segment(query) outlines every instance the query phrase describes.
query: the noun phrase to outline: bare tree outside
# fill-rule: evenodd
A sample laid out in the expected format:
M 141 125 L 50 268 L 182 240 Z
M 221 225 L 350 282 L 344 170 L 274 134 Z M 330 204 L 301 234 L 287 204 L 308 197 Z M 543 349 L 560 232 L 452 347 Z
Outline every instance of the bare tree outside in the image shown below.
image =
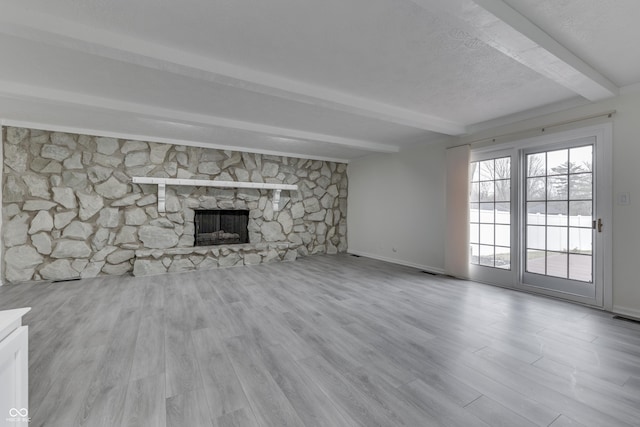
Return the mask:
M 545 153 L 539 153 L 527 155 L 527 201 L 564 200 L 592 200 L 592 165 L 590 147 L 580 147 L 572 150 L 564 150 L 571 160 L 567 160 L 560 164 L 548 169 Z M 552 214 L 567 213 L 563 210 L 557 211 L 557 204 L 552 204 L 545 207 L 545 203 L 529 203 L 528 212 Z M 572 215 L 591 215 L 591 208 L 589 204 L 573 203 Z
M 511 175 L 511 162 L 509 157 L 501 158 L 471 163 L 471 175 L 473 183 L 478 182 L 477 191 L 472 184 L 471 201 L 489 202 L 509 202 L 511 193 L 510 179 Z

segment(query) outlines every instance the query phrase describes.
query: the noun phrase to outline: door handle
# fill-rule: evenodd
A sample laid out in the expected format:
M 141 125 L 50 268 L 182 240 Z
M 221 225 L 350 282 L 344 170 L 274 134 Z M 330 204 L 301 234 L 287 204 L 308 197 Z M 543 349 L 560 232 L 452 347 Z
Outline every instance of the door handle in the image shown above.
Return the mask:
M 592 227 L 593 229 L 597 229 L 598 232 L 602 232 L 603 226 L 604 226 L 601 218 L 598 218 L 597 221 L 595 220 L 592 221 Z

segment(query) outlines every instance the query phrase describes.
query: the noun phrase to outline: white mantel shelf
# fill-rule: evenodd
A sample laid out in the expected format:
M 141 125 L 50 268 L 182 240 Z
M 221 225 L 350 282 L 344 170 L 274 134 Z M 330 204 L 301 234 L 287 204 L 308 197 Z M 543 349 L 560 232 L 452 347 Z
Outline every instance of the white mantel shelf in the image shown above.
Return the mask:
M 244 182 L 234 181 L 221 181 L 190 179 L 169 178 L 149 177 L 133 177 L 132 182 L 138 184 L 147 184 L 158 185 L 158 212 L 165 212 L 166 190 L 166 185 L 183 186 L 193 186 L 225 188 L 239 188 L 262 189 L 274 190 L 273 201 L 273 211 L 279 210 L 280 194 L 281 190 L 286 190 L 295 191 L 299 189 L 297 185 L 269 183 Z

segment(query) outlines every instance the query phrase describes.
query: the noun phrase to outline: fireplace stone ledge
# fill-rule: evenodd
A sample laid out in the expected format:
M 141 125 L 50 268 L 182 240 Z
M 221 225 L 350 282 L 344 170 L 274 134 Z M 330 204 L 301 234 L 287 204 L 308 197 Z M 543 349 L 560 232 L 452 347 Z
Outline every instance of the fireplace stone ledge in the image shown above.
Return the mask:
M 155 249 L 140 249 L 135 251 L 133 270 L 133 276 L 143 276 L 194 270 L 204 270 L 281 261 L 294 261 L 297 257 L 298 253 L 296 244 L 288 242 L 273 242 L 269 243 L 256 243 L 225 245 L 185 247 L 165 249 L 161 250 Z

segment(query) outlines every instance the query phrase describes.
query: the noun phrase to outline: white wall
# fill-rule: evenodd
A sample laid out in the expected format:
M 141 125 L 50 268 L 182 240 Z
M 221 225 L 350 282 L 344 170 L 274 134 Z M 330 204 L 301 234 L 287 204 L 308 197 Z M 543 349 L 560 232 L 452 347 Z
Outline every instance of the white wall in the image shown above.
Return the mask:
M 350 180 L 348 218 L 349 251 L 409 265 L 417 265 L 435 270 L 442 269 L 444 265 L 444 240 L 445 217 L 444 147 L 440 145 L 435 147 L 414 148 L 397 154 L 372 156 L 350 163 L 348 172 Z M 640 318 L 640 173 L 640 86 L 623 89 L 619 97 L 487 130 L 461 138 L 451 145 L 455 145 L 490 137 L 520 132 L 511 141 L 540 133 L 524 131 L 611 110 L 616 110 L 613 120 L 613 224 L 604 224 L 613 229 L 613 295 L 614 311 Z M 623 192 L 630 192 L 630 205 L 617 205 L 616 196 Z M 395 224 L 387 219 L 393 217 L 396 208 L 408 208 Z M 586 122 L 546 130 L 550 132 L 579 127 L 590 123 Z M 508 142 L 508 138 L 497 138 L 496 143 Z M 397 252 L 391 250 L 396 246 Z
M 373 155 L 351 162 L 348 167 L 349 185 L 348 208 L 348 232 L 349 252 L 438 272 L 444 269 L 445 176 L 445 144 L 438 145 L 408 149 L 396 154 Z

